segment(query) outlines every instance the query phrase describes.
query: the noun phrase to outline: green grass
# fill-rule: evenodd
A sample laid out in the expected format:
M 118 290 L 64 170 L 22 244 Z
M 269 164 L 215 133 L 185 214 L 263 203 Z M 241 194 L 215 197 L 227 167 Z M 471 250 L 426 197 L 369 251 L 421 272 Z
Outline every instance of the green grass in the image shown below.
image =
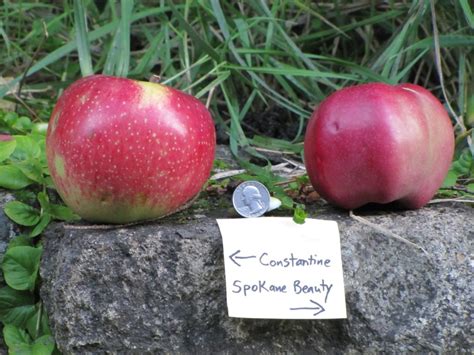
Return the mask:
M 48 120 L 55 98 L 72 82 L 82 76 L 99 73 L 146 80 L 153 75 L 159 75 L 163 83 L 185 91 L 208 103 L 220 133 L 219 140 L 228 143 L 235 156 L 241 156 L 243 151 L 257 158 L 266 159 L 257 148 L 289 152 L 300 155 L 306 123 L 315 106 L 331 93 L 345 86 L 372 81 L 391 83 L 411 82 L 428 88 L 444 103 L 451 117 L 457 138 L 456 160 L 468 149 L 474 154 L 474 84 L 473 80 L 474 16 L 468 1 L 427 1 L 353 2 L 344 1 L 316 3 L 308 0 L 239 2 L 230 0 L 184 1 L 112 1 L 72 0 L 54 5 L 12 0 L 0 4 L 0 35 L 4 48 L 0 48 L 0 75 L 8 85 L 0 85 L 0 97 L 17 105 L 17 111 L 39 120 Z M 265 121 L 281 112 L 285 113 L 288 126 L 294 127 L 284 136 L 272 137 L 266 126 L 276 126 L 279 122 Z
M 227 134 L 234 152 L 241 148 L 251 151 L 256 142 L 250 143 L 241 125 L 248 112 L 261 113 L 278 107 L 291 112 L 294 121 L 303 126 L 314 107 L 330 93 L 344 86 L 370 81 L 394 83 L 409 81 L 423 85 L 434 92 L 448 106 L 458 134 L 466 133 L 467 101 L 471 94 L 468 83 L 473 71 L 470 59 L 473 54 L 474 40 L 472 11 L 467 1 L 437 1 L 433 12 L 428 1 L 392 1 L 385 4 L 340 2 L 316 4 L 310 1 L 239 2 L 233 1 L 160 1 L 159 6 L 150 6 L 156 2 L 140 1 L 105 2 L 104 8 L 99 8 L 93 0 L 76 0 L 56 5 L 6 1 L 0 7 L 0 34 L 2 41 L 0 77 L 13 78 L 9 86 L 0 87 L 0 95 L 10 101 L 18 102 L 11 88 L 25 76 L 20 97 L 28 98 L 19 110 L 28 106 L 46 121 L 52 102 L 51 97 L 56 97 L 64 87 L 81 76 L 96 73 L 124 76 L 145 80 L 153 74 L 159 75 L 167 83 L 206 100 L 212 90 L 211 109 L 216 121 Z M 299 130 L 293 141 L 301 141 L 303 130 Z M 228 97 L 238 92 L 237 97 Z

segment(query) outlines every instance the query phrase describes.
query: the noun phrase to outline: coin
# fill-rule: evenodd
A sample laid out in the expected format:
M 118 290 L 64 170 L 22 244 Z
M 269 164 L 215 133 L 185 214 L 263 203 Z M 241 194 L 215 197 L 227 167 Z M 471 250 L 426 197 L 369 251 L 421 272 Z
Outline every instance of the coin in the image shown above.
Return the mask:
M 268 211 L 270 203 L 270 194 L 266 187 L 261 183 L 257 181 L 247 181 L 240 184 L 234 191 L 232 199 L 233 205 L 236 211 L 243 217 L 257 217 L 261 216 Z

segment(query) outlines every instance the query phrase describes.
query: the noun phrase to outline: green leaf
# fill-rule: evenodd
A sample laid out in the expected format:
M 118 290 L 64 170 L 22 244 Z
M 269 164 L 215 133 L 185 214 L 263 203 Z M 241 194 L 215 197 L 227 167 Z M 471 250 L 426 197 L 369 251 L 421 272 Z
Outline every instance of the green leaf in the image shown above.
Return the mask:
M 443 188 L 446 188 L 451 187 L 455 185 L 459 175 L 455 172 L 453 170 L 449 170 L 447 175 L 442 185 Z
M 11 248 L 22 246 L 32 246 L 32 241 L 30 237 L 26 235 L 21 234 L 13 238 L 8 244 L 7 250 Z
M 469 149 L 466 148 L 462 153 L 458 159 L 452 163 L 451 170 L 458 174 L 458 175 L 462 175 L 469 176 L 470 174 L 471 169 L 473 169 L 474 165 L 474 160 L 472 155 Z
M 5 341 L 9 349 L 9 354 L 20 355 L 47 355 L 52 354 L 55 346 L 54 340 L 51 335 L 44 335 L 32 342 L 31 338 L 24 330 L 9 324 L 6 324 L 3 331 Z
M 471 183 L 466 186 L 468 191 L 471 193 L 474 193 L 474 183 Z
M 46 228 L 49 224 L 51 220 L 51 216 L 48 212 L 44 212 L 40 218 L 40 220 L 39 222 L 30 233 L 30 237 L 35 237 L 41 234 Z
M 24 133 L 29 132 L 31 128 L 33 125 L 30 118 L 25 116 L 17 116 L 19 115 L 13 112 L 9 112 L 3 117 L 3 121 L 4 121 L 7 127 L 9 132 L 15 131 Z
M 275 196 L 279 199 L 281 200 L 283 208 L 292 209 L 294 204 L 292 199 L 282 191 L 283 192 L 277 193 L 275 193 Z M 276 189 L 271 188 L 272 191 Z
M 40 301 L 36 306 L 36 313 L 28 320 L 26 328 L 27 328 L 28 332 L 34 340 L 40 336 L 47 335 L 51 335 L 51 331 L 49 325 L 49 320 L 44 308 Z M 40 318 L 38 321 L 38 316 Z
M 44 192 L 40 192 L 37 194 L 37 198 L 40 204 L 41 208 L 45 211 L 49 211 L 50 207 L 50 204 L 48 195 Z
M 24 175 L 31 180 L 41 184 L 44 182 L 43 171 L 43 169 L 39 161 L 37 159 L 35 160 L 31 160 L 19 162 L 15 164 L 14 163 L 15 167 L 19 168 Z
M 9 158 L 15 149 L 16 145 L 16 141 L 12 139 L 13 140 L 5 141 L 0 141 L 0 162 L 2 162 L 8 158 Z
M 50 210 L 49 211 L 52 217 L 56 219 L 66 221 L 71 221 L 78 220 L 81 218 L 73 212 L 69 207 L 55 204 L 51 204 L 50 206 Z
M 30 292 L 15 290 L 7 286 L 0 289 L 0 320 L 5 324 L 10 324 L 24 328 L 29 318 L 33 316 L 35 312 L 34 297 Z
M 53 181 L 51 177 L 50 176 L 46 176 L 44 180 L 44 185 L 48 188 L 52 189 L 56 189 Z M 49 172 L 48 173 L 49 175 Z
M 19 246 L 8 249 L 3 258 L 2 267 L 6 283 L 12 288 L 16 290 L 34 290 L 38 273 L 42 251 L 42 247 Z
M 16 148 L 12 155 L 12 159 L 18 160 L 39 159 L 41 154 L 41 149 L 38 142 L 30 136 L 18 135 L 13 137 L 15 137 L 16 144 Z
M 55 346 L 54 338 L 50 335 L 44 335 L 37 339 L 33 342 L 31 352 L 32 350 L 32 355 L 48 355 L 53 353 Z
M 288 185 L 289 188 L 293 190 L 298 190 L 300 186 L 298 183 L 299 182 L 293 181 L 295 182 L 290 182 Z
M 33 134 L 40 135 L 46 135 L 48 127 L 48 123 L 44 122 L 38 122 L 33 125 L 31 133 Z
M 305 218 L 307 217 L 307 213 L 306 212 L 303 208 L 298 206 L 298 207 L 295 208 L 293 218 L 294 222 L 298 224 L 302 224 L 305 223 Z
M 14 192 L 14 196 L 16 200 L 30 205 L 34 204 L 36 200 L 36 193 L 33 192 L 33 191 L 25 189 L 21 190 L 18 190 Z
M 0 166 L 0 187 L 16 190 L 21 189 L 33 183 L 33 181 L 26 176 L 21 170 L 21 169 L 15 166 L 11 165 L 7 165 L 3 166 Z
M 10 324 L 6 324 L 3 329 L 3 334 L 5 342 L 9 349 L 9 354 L 31 354 L 31 339 L 25 330 L 19 328 L 15 326 Z
M 10 129 L 14 124 L 18 118 L 18 114 L 15 112 L 10 111 L 5 114 L 2 119 L 7 125 Z
M 32 122 L 30 118 L 25 116 L 20 116 L 13 125 L 12 128 L 18 131 L 22 132 L 26 132 L 30 130 L 31 130 L 32 126 L 33 126 Z
M 35 225 L 39 222 L 40 218 L 40 214 L 38 210 L 24 203 L 17 201 L 10 201 L 5 205 L 4 210 L 5 214 L 16 223 L 20 225 L 27 226 L 31 226 Z

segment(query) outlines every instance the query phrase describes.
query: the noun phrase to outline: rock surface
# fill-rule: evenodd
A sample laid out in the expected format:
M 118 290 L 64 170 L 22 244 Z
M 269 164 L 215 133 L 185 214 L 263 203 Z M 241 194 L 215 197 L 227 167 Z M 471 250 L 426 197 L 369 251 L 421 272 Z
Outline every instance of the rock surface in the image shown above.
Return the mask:
M 16 226 L 12 222 L 5 214 L 3 209 L 5 204 L 10 201 L 14 199 L 13 195 L 5 191 L 0 189 L 0 260 L 2 259 L 7 247 L 10 240 L 15 236 L 18 231 Z M 7 354 L 7 350 L 2 337 L 0 337 L 0 354 Z M 4 286 L 3 276 L 0 272 L 0 287 Z
M 14 237 L 17 232 L 17 228 L 14 224 L 5 214 L 3 209 L 5 204 L 10 201 L 14 199 L 13 195 L 0 189 L 0 256 L 4 256 L 3 255 L 6 249 L 10 240 Z
M 338 220 L 340 231 L 348 318 L 343 320 L 268 320 L 231 318 L 227 317 L 222 242 L 215 219 L 210 217 L 187 221 L 168 219 L 160 222 L 115 229 L 54 225 L 45 236 L 41 275 L 43 279 L 41 295 L 48 311 L 53 331 L 60 350 L 68 354 L 101 353 L 107 352 L 132 354 L 181 353 L 319 353 L 468 353 L 472 350 L 472 293 L 470 257 L 474 232 L 474 209 L 461 204 L 433 205 L 416 211 L 358 211 L 367 219 L 424 247 L 430 256 L 411 246 L 390 238 L 348 217 L 347 213 L 325 206 L 317 209 L 317 218 Z

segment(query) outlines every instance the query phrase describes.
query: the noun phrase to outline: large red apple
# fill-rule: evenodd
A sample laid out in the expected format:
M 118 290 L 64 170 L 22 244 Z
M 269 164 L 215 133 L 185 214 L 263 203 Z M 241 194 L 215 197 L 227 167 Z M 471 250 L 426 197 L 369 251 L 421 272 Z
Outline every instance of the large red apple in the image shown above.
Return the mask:
M 199 100 L 178 90 L 159 84 L 101 75 L 95 75 L 78 80 L 66 89 L 59 99 L 52 113 L 46 139 L 46 152 L 52 179 L 61 197 L 76 213 L 87 220 L 111 223 L 124 223 L 155 218 L 174 212 L 199 193 L 211 170 L 215 151 L 215 129 L 209 112 Z
M 382 204 L 398 201 L 401 206 L 408 208 L 419 208 L 426 204 L 433 196 L 444 180 L 452 160 L 454 148 L 454 133 L 448 114 L 440 102 L 427 90 L 417 85 L 407 84 L 394 86 L 381 83 L 370 83 L 339 90 L 322 102 L 312 115 L 306 131 L 304 147 L 305 162 L 310 179 L 315 189 L 328 201 L 338 206 L 348 209 L 353 209 L 372 202 Z

